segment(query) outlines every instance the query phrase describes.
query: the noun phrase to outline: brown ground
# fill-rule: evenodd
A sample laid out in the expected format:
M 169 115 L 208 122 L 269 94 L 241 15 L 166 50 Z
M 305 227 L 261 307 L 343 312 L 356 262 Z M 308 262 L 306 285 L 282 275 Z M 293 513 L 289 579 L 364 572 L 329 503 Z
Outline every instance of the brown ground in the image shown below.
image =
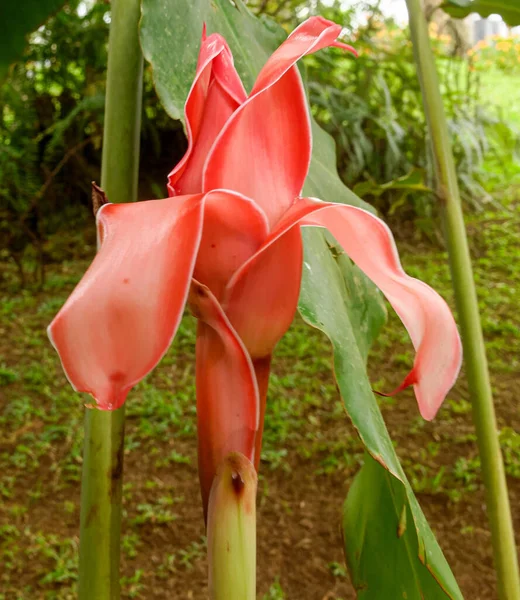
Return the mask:
M 297 444 L 288 441 L 286 467 L 273 470 L 263 465 L 259 487 L 258 536 L 258 592 L 261 599 L 277 578 L 289 600 L 348 600 L 356 598 L 347 578 L 340 572 L 334 575 L 330 563 L 343 564 L 340 529 L 341 505 L 355 470 L 346 467 L 325 475 L 315 474 L 324 456 L 318 452 L 305 460 L 297 450 Z M 159 492 L 183 499 L 174 508 L 181 518 L 168 523 L 147 522 L 140 526 L 136 557 L 123 556 L 123 575 L 135 581 L 125 584 L 125 598 L 200 600 L 207 597 L 205 554 L 200 548 L 184 565 L 178 561 L 167 566 L 165 557 L 200 541 L 203 531 L 195 458 L 195 439 L 170 438 L 160 441 L 156 438 L 125 457 L 125 484 L 133 484 L 131 503 L 125 502 L 123 533 L 132 531 L 127 523 L 136 515 L 136 505 L 154 502 Z M 477 480 L 475 492 L 461 489 L 461 501 L 452 501 L 442 489 L 434 493 L 419 493 L 418 498 L 467 600 L 496 600 L 490 538 L 481 483 Z M 4 506 L 0 508 L 0 525 L 8 523 L 18 528 L 75 539 L 78 530 L 79 483 L 60 485 L 60 475 L 53 466 L 70 447 L 70 441 L 52 445 L 49 456 L 41 460 L 38 470 L 17 481 L 10 497 L 4 497 Z M 400 456 L 419 465 L 424 464 L 434 475 L 443 464 L 451 469 L 459 456 L 474 457 L 476 453 L 470 414 L 448 414 L 443 411 L 435 422 L 417 425 L 418 412 L 411 393 L 400 395 L 396 404 L 385 408 L 384 413 L 392 438 L 397 441 Z M 74 597 L 63 592 L 59 580 L 52 586 L 41 586 L 42 563 L 26 558 L 8 577 L 0 562 L 0 600 L 30 600 Z M 520 421 L 516 392 L 518 378 L 512 375 L 496 382 L 496 397 L 500 426 L 507 425 L 520 432 Z M 393 357 L 397 350 L 392 348 L 371 367 L 375 378 L 385 376 L 390 388 L 400 380 L 401 371 L 393 366 Z M 318 413 L 325 439 L 341 441 L 355 436 L 349 424 L 339 419 L 325 420 L 322 413 Z M 5 335 L 12 332 L 10 325 L 0 333 L 6 364 L 15 363 L 26 348 L 15 348 Z M 520 479 L 509 478 L 511 498 L 516 531 L 520 533 Z M 168 454 L 172 449 L 190 457 L 192 463 L 156 467 L 156 457 Z M 5 431 L 1 439 L 0 452 L 10 453 L 27 430 Z M 22 537 L 16 549 L 31 557 L 31 542 Z M 468 399 L 468 394 L 462 376 L 453 396 Z M 440 443 L 440 452 L 434 456 L 423 451 L 432 440 Z M 0 415 L 7 409 L 7 398 L 0 387 Z M 284 360 L 274 362 L 274 372 L 280 374 L 286 370 Z M 50 400 L 35 394 L 34 405 L 44 405 Z M 28 509 L 22 514 L 8 510 L 21 505 Z M 26 427 L 37 430 L 40 425 L 37 418 Z M 63 509 L 66 501 L 75 503 L 70 513 Z M 28 497 L 36 489 L 42 489 L 38 497 Z M 22 591 L 28 584 L 34 589 L 29 593 Z M 134 423 L 130 419 L 127 431 L 133 431 Z M 460 443 L 466 435 L 469 441 Z
M 340 529 L 340 508 L 350 482 L 341 471 L 331 475 L 314 476 L 317 460 L 308 462 L 289 452 L 290 471 L 264 471 L 260 486 L 258 525 L 259 598 L 278 577 L 288 599 L 328 600 L 355 599 L 355 593 L 344 577 L 334 577 L 327 565 L 333 562 L 343 564 Z M 150 599 L 206 599 L 206 568 L 203 556 L 196 557 L 191 568 L 175 568 L 158 576 L 154 575 L 167 554 L 188 546 L 203 535 L 196 467 L 187 465 L 175 465 L 167 469 L 157 469 L 148 453 L 144 450 L 126 459 L 124 481 L 133 483 L 136 489 L 132 503 L 148 502 L 157 492 L 144 489 L 144 483 L 151 479 L 157 482 L 159 490 L 183 497 L 181 519 L 161 525 L 145 524 L 141 531 L 141 541 L 136 559 L 123 559 L 123 575 L 132 578 L 137 568 L 145 570 L 142 577 L 147 586 L 138 597 Z M 480 490 L 452 503 L 442 494 L 419 494 L 420 502 L 466 598 L 473 600 L 494 600 L 497 596 L 494 590 L 494 576 L 483 494 Z M 18 524 L 66 537 L 78 535 L 78 514 L 64 516 L 63 505 L 68 499 L 79 505 L 79 485 L 68 487 L 29 505 L 29 511 L 18 520 Z M 453 435 L 453 428 L 445 432 L 441 422 L 427 426 L 420 438 L 414 437 L 412 446 L 401 433 L 417 415 L 412 401 L 399 403 L 400 408 L 388 411 L 388 424 L 394 439 L 398 439 L 405 454 L 420 459 L 420 447 L 432 439 Z M 516 532 L 520 530 L 520 480 L 509 478 Z M 27 563 L 25 569 L 17 575 L 27 584 L 37 585 L 42 573 L 39 566 Z M 159 450 L 166 453 L 174 447 L 183 454 L 194 456 L 194 443 L 168 441 Z M 500 396 L 498 408 L 501 419 L 510 424 L 513 417 L 518 427 L 518 417 L 506 408 L 505 398 Z M 21 496 L 33 487 L 34 479 L 29 477 L 8 503 L 19 501 Z M 468 415 L 463 415 L 457 424 L 457 433 L 471 431 Z M 4 589 L 5 600 L 47 598 L 43 595 L 18 596 Z M 437 466 L 453 462 L 457 458 L 445 452 L 436 459 Z M 40 470 L 38 478 L 47 478 Z

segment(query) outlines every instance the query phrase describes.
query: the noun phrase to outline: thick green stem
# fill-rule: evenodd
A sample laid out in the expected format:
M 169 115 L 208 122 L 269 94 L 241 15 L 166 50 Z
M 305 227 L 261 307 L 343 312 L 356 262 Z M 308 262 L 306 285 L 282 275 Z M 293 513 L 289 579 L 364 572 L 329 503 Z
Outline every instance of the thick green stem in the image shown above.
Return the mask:
M 79 600 L 117 600 L 120 596 L 119 569 L 124 430 L 124 409 L 108 412 L 86 409 L 80 527 Z M 129 202 L 137 200 L 137 191 L 142 92 L 142 77 L 143 61 L 138 38 L 138 24 L 140 16 L 140 0 L 112 0 L 109 46 L 101 185 L 110 202 Z
M 422 10 L 420 0 L 407 0 L 411 33 L 437 174 L 439 196 L 442 204 L 452 277 L 465 355 L 465 362 L 484 481 L 488 514 L 490 524 L 500 600 L 520 600 L 520 581 L 517 555 L 505 474 L 498 436 L 496 420 L 470 256 L 460 198 L 454 161 L 433 53 L 431 49 L 426 22 Z
M 253 464 L 243 454 L 233 453 L 228 455 L 220 466 L 213 482 L 209 500 L 207 534 L 208 541 L 209 593 L 211 600 L 256 600 L 256 507 L 257 475 Z
M 79 596 L 79 600 L 117 600 L 120 596 L 119 573 L 119 560 L 121 517 L 121 501 L 124 441 L 124 407 L 112 413 L 104 412 L 94 409 L 87 409 L 85 421 L 85 440 L 82 485 L 80 527 Z
M 142 98 L 143 60 L 138 37 L 138 27 L 140 16 L 140 0 L 112 0 L 111 23 L 109 42 L 104 134 L 103 145 L 101 186 L 105 191 L 110 202 L 131 202 L 137 200 L 137 191 Z

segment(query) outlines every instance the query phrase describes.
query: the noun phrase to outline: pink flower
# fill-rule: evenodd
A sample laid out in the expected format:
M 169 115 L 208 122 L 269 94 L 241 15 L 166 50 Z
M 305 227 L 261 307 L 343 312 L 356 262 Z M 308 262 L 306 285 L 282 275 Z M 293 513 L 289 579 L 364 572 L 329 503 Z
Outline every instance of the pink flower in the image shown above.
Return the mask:
M 110 410 L 122 405 L 130 388 L 153 369 L 167 350 L 175 334 L 187 301 L 199 321 L 196 352 L 199 471 L 205 508 L 217 466 L 232 451 L 241 452 L 258 467 L 271 354 L 293 319 L 298 301 L 302 268 L 301 226 L 327 227 L 361 270 L 382 290 L 406 326 L 417 352 L 413 368 L 399 389 L 413 384 L 422 416 L 431 420 L 457 377 L 461 361 L 461 344 L 449 307 L 432 288 L 404 274 L 390 230 L 380 219 L 362 209 L 300 196 L 311 158 L 311 134 L 308 104 L 296 62 L 303 56 L 329 46 L 350 47 L 336 41 L 342 27 L 315 16 L 297 28 L 264 65 L 249 96 L 245 92 L 224 39 L 218 33 L 203 37 L 196 75 L 185 106 L 189 145 L 185 156 L 169 175 L 170 198 L 130 204 L 104 205 L 97 216 L 100 249 L 88 271 L 49 327 L 49 336 L 58 351 L 67 376 L 76 390 L 91 393 L 100 408 Z

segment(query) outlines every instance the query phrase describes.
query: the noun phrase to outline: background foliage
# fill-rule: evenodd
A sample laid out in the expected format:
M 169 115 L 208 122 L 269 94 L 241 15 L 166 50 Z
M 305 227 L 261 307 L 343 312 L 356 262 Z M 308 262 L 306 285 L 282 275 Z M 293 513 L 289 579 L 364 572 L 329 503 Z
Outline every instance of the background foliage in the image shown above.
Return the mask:
M 44 275 L 43 265 L 61 258 L 73 248 L 57 248 L 47 243 L 50 235 L 61 230 L 80 230 L 90 218 L 90 182 L 99 179 L 100 172 L 108 30 L 110 19 L 110 6 L 106 2 L 73 0 L 33 34 L 22 58 L 11 67 L 9 76 L 0 87 L 0 199 L 0 249 L 17 265 L 22 283 L 27 279 L 27 261 L 33 264 L 33 279 L 42 283 Z M 182 152 L 185 143 L 179 124 L 168 118 L 157 101 L 148 71 L 145 78 L 145 93 L 143 111 L 142 177 L 146 193 L 152 198 L 166 194 L 154 182 L 164 180 L 164 174 Z M 161 157 L 162 144 L 168 152 Z
M 27 264 L 32 263 L 33 279 L 42 282 L 44 275 L 43 265 L 61 257 L 59 248 L 49 247 L 48 237 L 62 228 L 78 229 L 89 219 L 90 181 L 99 179 L 107 32 L 110 19 L 110 4 L 94 0 L 72 0 L 32 36 L 23 58 L 13 65 L 0 90 L 1 117 L 0 122 L 0 233 L 4 255 L 16 263 L 23 284 L 27 278 Z M 426 128 L 408 33 L 374 5 L 360 3 L 347 11 L 337 2 L 332 5 L 302 0 L 251 0 L 248 5 L 254 12 L 274 18 L 289 31 L 312 13 L 319 13 L 342 24 L 361 56 L 355 61 L 333 49 L 307 58 L 305 62 L 313 113 L 321 125 L 333 136 L 337 144 L 339 173 L 346 184 L 388 216 L 397 215 L 400 221 L 413 220 L 430 236 L 433 232 L 431 217 L 435 211 L 435 199 L 432 194 L 432 162 L 427 149 Z M 432 24 L 432 38 L 435 43 L 464 200 L 476 210 L 492 199 L 487 190 L 492 173 L 485 166 L 486 161 L 509 163 L 517 148 L 517 131 L 482 98 L 481 73 L 499 53 L 497 67 L 512 70 L 518 63 L 518 42 L 495 39 L 489 47 L 477 47 L 460 59 L 452 37 Z M 165 175 L 183 151 L 185 142 L 179 123 L 168 118 L 157 101 L 149 69 L 145 74 L 141 183 L 146 197 L 163 196 Z
M 520 37 L 511 35 L 506 36 L 494 35 L 488 39 L 479 41 L 474 47 L 468 50 L 468 56 L 470 59 L 470 69 L 485 72 L 485 70 L 494 67 L 505 73 L 520 73 Z

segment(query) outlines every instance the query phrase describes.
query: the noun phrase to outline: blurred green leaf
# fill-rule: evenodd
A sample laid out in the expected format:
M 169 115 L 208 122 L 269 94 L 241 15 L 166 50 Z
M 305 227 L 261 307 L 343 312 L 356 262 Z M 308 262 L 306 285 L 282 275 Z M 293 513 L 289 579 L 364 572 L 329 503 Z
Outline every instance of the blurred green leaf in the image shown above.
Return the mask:
M 348 412 L 369 453 L 385 466 L 383 488 L 388 495 L 397 490 L 405 510 L 410 512 L 408 539 L 416 539 L 416 548 L 411 551 L 410 546 L 402 544 L 396 548 L 400 563 L 406 567 L 398 575 L 407 581 L 420 566 L 426 555 L 433 575 L 425 590 L 429 600 L 447 597 L 437 583 L 436 578 L 450 598 L 459 600 L 461 596 L 456 583 L 404 475 L 370 386 L 365 365 L 369 347 L 383 323 L 385 314 L 379 293 L 337 245 L 334 239 L 317 228 L 304 228 L 305 251 L 302 287 L 299 308 L 305 320 L 328 335 L 334 347 L 336 377 Z M 270 54 L 284 38 L 284 32 L 271 22 L 254 18 L 240 0 L 143 0 L 143 16 L 141 24 L 141 39 L 145 58 L 152 64 L 157 91 L 166 109 L 174 118 L 181 118 L 185 100 L 195 73 L 202 23 L 207 22 L 208 32 L 218 31 L 227 38 L 235 58 L 237 69 L 247 89 L 252 87 L 255 76 Z M 342 183 L 337 174 L 334 144 L 331 138 L 313 122 L 313 157 L 303 193 L 330 201 L 346 203 L 371 209 Z M 364 532 L 363 543 L 369 547 L 386 541 L 379 538 L 380 532 L 393 527 L 395 517 L 389 507 L 388 512 L 373 513 L 370 525 Z M 354 582 L 363 580 L 366 573 L 379 581 L 365 581 L 363 585 L 384 585 L 375 561 L 370 553 L 363 553 L 359 562 L 348 559 Z M 351 544 L 358 544 L 357 540 L 347 539 L 347 556 L 351 556 Z
M 424 183 L 425 175 L 423 169 L 412 169 L 408 174 L 385 183 L 380 184 L 372 179 L 360 182 L 354 186 L 353 190 L 355 194 L 361 197 L 372 196 L 377 198 L 386 192 L 391 191 L 396 192 L 395 196 L 389 206 L 388 215 L 392 215 L 405 204 L 409 195 L 415 192 L 421 192 L 430 194 L 434 191 Z
M 448 14 L 455 18 L 464 18 L 472 13 L 478 13 L 481 17 L 486 18 L 493 14 L 499 14 L 509 26 L 515 26 L 520 25 L 520 3 L 516 0 L 445 0 L 441 6 Z
M 405 192 L 420 191 L 432 193 L 432 189 L 424 183 L 424 172 L 419 169 L 412 169 L 408 174 L 390 181 L 383 184 L 379 184 L 373 181 L 367 181 L 361 182 L 355 185 L 353 190 L 356 195 L 360 196 L 364 196 L 368 194 L 378 196 L 389 190 L 400 190 Z
M 0 82 L 6 76 L 9 65 L 21 55 L 26 45 L 26 36 L 36 30 L 47 18 L 64 4 L 66 0 L 6 0 L 0 4 L 0 37 L 2 41 L 0 45 Z

